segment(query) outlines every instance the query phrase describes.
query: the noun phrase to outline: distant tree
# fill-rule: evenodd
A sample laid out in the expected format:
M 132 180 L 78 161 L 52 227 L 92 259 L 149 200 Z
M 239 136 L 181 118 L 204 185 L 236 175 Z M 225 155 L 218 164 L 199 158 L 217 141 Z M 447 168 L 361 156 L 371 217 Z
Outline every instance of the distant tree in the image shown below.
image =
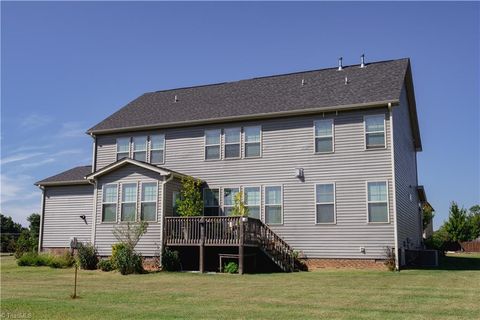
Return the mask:
M 480 205 L 473 205 L 469 210 L 470 212 L 468 216 L 468 223 L 470 230 L 470 240 L 472 240 L 480 237 Z
M 11 217 L 0 214 L 0 252 L 14 252 L 15 250 L 16 241 L 24 229 L 19 223 L 14 222 Z
M 176 209 L 180 216 L 198 216 L 202 214 L 203 208 L 203 204 L 202 195 L 200 189 L 202 182 L 192 177 L 187 177 L 182 179 L 182 188 L 180 194 L 180 199 L 176 200 L 177 209 Z
M 434 212 L 433 208 L 429 205 L 424 204 L 422 207 L 422 211 L 423 219 L 422 218 L 423 224 L 423 230 L 425 230 L 432 221 L 434 216 Z
M 470 240 L 471 235 L 470 234 L 467 212 L 464 208 L 459 208 L 455 202 L 451 202 L 449 217 L 445 225 L 445 230 L 448 234 L 451 240 L 458 243 Z
M 27 220 L 29 223 L 29 229 L 32 235 L 33 236 L 38 240 L 40 229 L 40 215 L 36 213 L 32 213 L 28 218 L 27 216 Z

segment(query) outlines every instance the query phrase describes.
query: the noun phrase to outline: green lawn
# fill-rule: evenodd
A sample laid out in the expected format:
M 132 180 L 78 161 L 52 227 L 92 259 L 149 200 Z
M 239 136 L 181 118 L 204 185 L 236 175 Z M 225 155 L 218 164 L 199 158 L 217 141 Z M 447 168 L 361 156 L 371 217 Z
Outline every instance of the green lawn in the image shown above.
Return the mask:
M 480 254 L 448 258 L 442 270 L 405 270 L 398 273 L 363 270 L 326 270 L 286 274 L 231 275 L 215 274 L 163 273 L 123 276 L 115 272 L 106 273 L 99 271 L 79 271 L 79 299 L 70 299 L 74 273 L 73 269 L 52 269 L 48 267 L 17 267 L 13 257 L 1 257 L 1 318 L 13 318 L 19 315 L 33 319 L 169 319 L 177 318 L 194 319 L 246 319 L 250 318 L 275 319 L 480 319 Z

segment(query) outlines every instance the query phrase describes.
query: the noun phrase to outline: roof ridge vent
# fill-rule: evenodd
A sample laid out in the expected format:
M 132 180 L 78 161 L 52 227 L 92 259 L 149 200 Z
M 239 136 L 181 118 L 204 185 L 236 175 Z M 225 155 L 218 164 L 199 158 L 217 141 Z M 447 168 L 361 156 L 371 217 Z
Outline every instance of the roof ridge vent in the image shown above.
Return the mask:
M 365 54 L 362 54 L 361 57 L 361 63 L 360 68 L 364 68 L 365 66 Z
M 338 60 L 338 71 L 344 70 L 343 69 L 343 57 L 340 57 Z

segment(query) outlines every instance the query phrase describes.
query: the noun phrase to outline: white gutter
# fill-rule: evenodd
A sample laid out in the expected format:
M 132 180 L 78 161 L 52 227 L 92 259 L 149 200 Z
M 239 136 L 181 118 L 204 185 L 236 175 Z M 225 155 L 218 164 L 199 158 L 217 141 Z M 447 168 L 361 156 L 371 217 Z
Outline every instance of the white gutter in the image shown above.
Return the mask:
M 392 198 L 393 202 L 393 211 L 394 233 L 394 244 L 395 264 L 395 268 L 398 272 L 400 270 L 399 259 L 398 236 L 397 213 L 396 190 L 395 162 L 394 151 L 393 127 L 393 117 L 392 106 L 390 103 L 388 106 L 389 111 L 390 129 L 390 139 L 391 157 L 392 179 L 393 183 L 392 184 L 393 194 Z
M 174 177 L 175 176 L 172 172 L 167 179 L 163 181 L 162 182 L 162 200 L 161 221 L 161 230 L 160 237 L 161 249 L 159 260 L 160 258 L 160 265 L 162 265 L 162 253 L 164 249 L 164 244 L 163 240 L 164 240 L 165 220 L 166 200 L 166 184 L 171 181 Z
M 97 213 L 97 195 L 98 197 L 97 188 L 97 181 L 95 180 L 93 181 L 94 189 L 94 193 L 93 206 L 91 222 L 92 226 L 91 241 L 92 246 L 95 246 L 96 225 Z
M 326 112 L 343 111 L 368 108 L 386 107 L 389 105 L 397 105 L 399 102 L 398 98 L 393 100 L 387 100 L 374 102 L 362 103 L 325 107 L 319 107 L 300 109 L 288 111 L 272 112 L 244 115 L 226 117 L 195 120 L 190 120 L 166 123 L 162 124 L 146 125 L 133 126 L 120 128 L 93 130 L 88 130 L 86 134 L 104 134 L 131 131 L 149 130 L 166 128 L 199 125 L 204 124 L 251 120 L 256 120 L 270 118 L 292 116 L 298 116 L 318 113 L 321 112 Z
M 97 139 L 95 135 L 94 134 L 90 134 L 94 141 L 93 142 L 93 147 L 92 164 L 92 173 L 96 171 L 96 164 L 97 146 Z

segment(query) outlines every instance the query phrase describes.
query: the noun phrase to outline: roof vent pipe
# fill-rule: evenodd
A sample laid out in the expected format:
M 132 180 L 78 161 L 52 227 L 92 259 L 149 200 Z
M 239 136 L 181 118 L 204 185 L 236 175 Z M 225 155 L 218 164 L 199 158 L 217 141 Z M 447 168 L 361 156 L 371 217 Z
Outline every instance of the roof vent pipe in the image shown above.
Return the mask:
M 343 57 L 340 57 L 338 60 L 338 69 L 340 72 L 343 68 L 343 64 L 342 63 Z
M 176 94 L 174 97 L 174 102 L 178 102 L 178 97 Z
M 348 77 L 346 76 L 345 75 L 344 83 L 346 86 L 349 82 L 348 81 Z
M 365 56 L 363 53 L 361 56 L 361 63 L 360 67 L 363 68 L 365 67 Z
M 301 85 L 304 86 L 306 83 L 305 79 L 302 79 Z

